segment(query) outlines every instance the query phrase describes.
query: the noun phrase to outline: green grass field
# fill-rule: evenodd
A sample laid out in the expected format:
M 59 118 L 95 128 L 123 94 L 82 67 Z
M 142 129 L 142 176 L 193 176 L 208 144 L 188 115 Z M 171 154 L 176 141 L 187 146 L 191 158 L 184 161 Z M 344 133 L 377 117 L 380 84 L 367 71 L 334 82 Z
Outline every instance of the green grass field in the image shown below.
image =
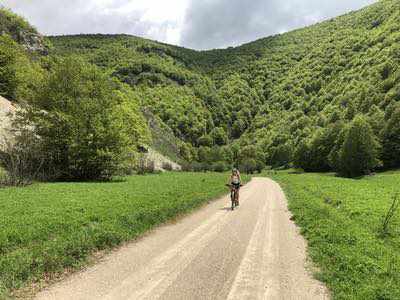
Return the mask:
M 12 188 L 0 189 L 0 297 L 11 290 L 19 288 L 30 282 L 62 272 L 67 268 L 78 268 L 85 263 L 94 251 L 108 249 L 135 238 L 152 228 L 177 216 L 188 212 L 209 200 L 228 192 L 224 185 L 227 180 L 228 174 L 202 173 L 165 173 L 165 174 L 129 177 L 125 181 L 106 183 L 70 183 L 36 184 L 23 188 Z
M 294 215 L 295 221 L 300 227 L 309 244 L 309 254 L 320 270 L 318 278 L 325 282 L 333 293 L 333 299 L 400 299 L 400 211 L 396 214 L 389 228 L 388 234 L 383 237 L 381 233 L 382 221 L 392 202 L 392 198 L 395 193 L 400 191 L 400 172 L 394 172 L 384 173 L 358 180 L 345 179 L 323 174 L 290 174 L 290 172 L 283 172 L 271 176 L 282 185 L 288 197 L 290 209 Z

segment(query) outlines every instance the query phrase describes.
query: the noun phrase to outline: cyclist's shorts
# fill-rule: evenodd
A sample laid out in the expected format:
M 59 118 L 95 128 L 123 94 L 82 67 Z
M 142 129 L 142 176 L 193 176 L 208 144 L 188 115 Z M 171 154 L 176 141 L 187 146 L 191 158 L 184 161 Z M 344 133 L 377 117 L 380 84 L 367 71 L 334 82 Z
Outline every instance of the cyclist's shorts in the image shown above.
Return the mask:
M 232 186 L 236 189 L 240 189 L 240 183 L 232 183 Z

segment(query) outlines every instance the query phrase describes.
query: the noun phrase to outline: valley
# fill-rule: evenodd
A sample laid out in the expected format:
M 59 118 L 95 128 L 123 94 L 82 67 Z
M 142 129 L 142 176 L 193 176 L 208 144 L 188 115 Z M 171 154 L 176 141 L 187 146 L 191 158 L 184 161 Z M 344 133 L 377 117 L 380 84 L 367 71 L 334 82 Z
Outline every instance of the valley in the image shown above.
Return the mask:
M 0 298 L 30 298 L 61 277 L 67 279 L 38 295 L 88 299 L 83 288 L 71 289 L 79 284 L 95 286 L 99 297 L 126 298 L 125 287 L 138 282 L 132 294 L 171 299 L 205 298 L 332 299 L 400 299 L 399 217 L 400 117 L 400 1 L 381 0 L 362 9 L 304 28 L 260 39 L 237 47 L 199 51 L 125 34 L 91 34 L 44 36 L 22 17 L 5 8 L 0 8 Z M 236 212 L 228 212 L 224 206 L 229 201 L 227 195 L 226 183 L 231 169 L 238 167 L 247 186 L 243 188 L 245 202 Z M 99 256 L 112 261 L 124 254 L 142 262 L 141 266 L 100 263 L 92 278 L 84 269 Z M 140 247 L 160 248 L 152 257 L 135 252 Z M 121 283 L 103 274 L 108 267 L 115 268 Z M 165 230 L 172 239 L 166 242 L 159 234 Z M 207 260 L 214 261 L 215 271 L 210 270 Z M 103 279 L 111 286 L 97 286 Z M 207 248 L 218 254 L 210 258 Z M 4 148 L 4 140 L 14 141 Z

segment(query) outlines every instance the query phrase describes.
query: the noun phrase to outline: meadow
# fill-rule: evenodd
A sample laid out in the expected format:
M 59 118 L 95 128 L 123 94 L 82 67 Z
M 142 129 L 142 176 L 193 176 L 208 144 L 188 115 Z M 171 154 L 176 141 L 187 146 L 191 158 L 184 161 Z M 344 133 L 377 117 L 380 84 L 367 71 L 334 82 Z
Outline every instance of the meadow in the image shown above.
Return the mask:
M 388 172 L 362 178 L 357 180 L 336 177 L 332 174 L 296 174 L 289 172 L 279 172 L 271 177 L 281 184 L 289 200 L 289 207 L 294 215 L 294 220 L 301 228 L 302 233 L 308 241 L 310 256 L 318 268 L 317 277 L 328 285 L 333 294 L 333 299 L 400 299 L 400 211 L 396 213 L 384 231 L 383 222 L 393 201 L 393 197 L 400 191 L 400 172 Z
M 5 188 L 0 190 L 0 296 L 31 283 L 44 278 L 50 279 L 68 269 L 78 269 L 88 262 L 93 253 L 100 250 L 110 249 L 126 241 L 133 240 L 152 228 L 198 207 L 206 202 L 228 192 L 225 185 L 228 175 L 219 173 L 165 173 L 156 175 L 134 176 L 112 182 L 86 183 L 39 183 L 23 188 Z

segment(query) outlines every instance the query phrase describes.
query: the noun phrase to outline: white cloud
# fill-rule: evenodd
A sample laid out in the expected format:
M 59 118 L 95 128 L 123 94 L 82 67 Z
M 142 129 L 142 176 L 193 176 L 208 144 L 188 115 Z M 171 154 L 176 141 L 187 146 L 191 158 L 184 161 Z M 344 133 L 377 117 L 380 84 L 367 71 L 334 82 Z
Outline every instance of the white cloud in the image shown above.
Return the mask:
M 190 0 L 185 22 L 182 33 L 181 42 L 184 46 L 200 49 L 204 49 L 217 48 L 231 46 L 240 44 L 271 35 L 306 26 L 328 18 L 333 17 L 375 2 L 377 0 L 338 0 L 332 1 L 310 0 L 253 0 L 249 1 L 245 0 Z
M 42 0 L 38 2 L 34 0 L 2 0 L 0 3 L 25 17 L 31 22 L 42 32 L 49 35 L 68 34 L 91 33 L 124 33 L 138 35 L 174 44 L 179 43 L 188 1 L 186 0 L 170 0 L 166 1 L 154 0 L 88 0 L 84 1 L 78 0 L 61 1 L 49 0 Z
M 280 33 L 317 22 L 324 19 L 338 15 L 374 2 L 376 0 L 338 0 L 332 1 L 310 0 L 164 0 L 16 0 L 0 0 L 0 4 L 10 8 L 25 17 L 43 33 L 55 35 L 62 34 L 97 33 L 111 34 L 116 33 L 123 33 L 137 35 L 169 43 L 200 49 L 215 48 L 236 45 L 273 34 Z

